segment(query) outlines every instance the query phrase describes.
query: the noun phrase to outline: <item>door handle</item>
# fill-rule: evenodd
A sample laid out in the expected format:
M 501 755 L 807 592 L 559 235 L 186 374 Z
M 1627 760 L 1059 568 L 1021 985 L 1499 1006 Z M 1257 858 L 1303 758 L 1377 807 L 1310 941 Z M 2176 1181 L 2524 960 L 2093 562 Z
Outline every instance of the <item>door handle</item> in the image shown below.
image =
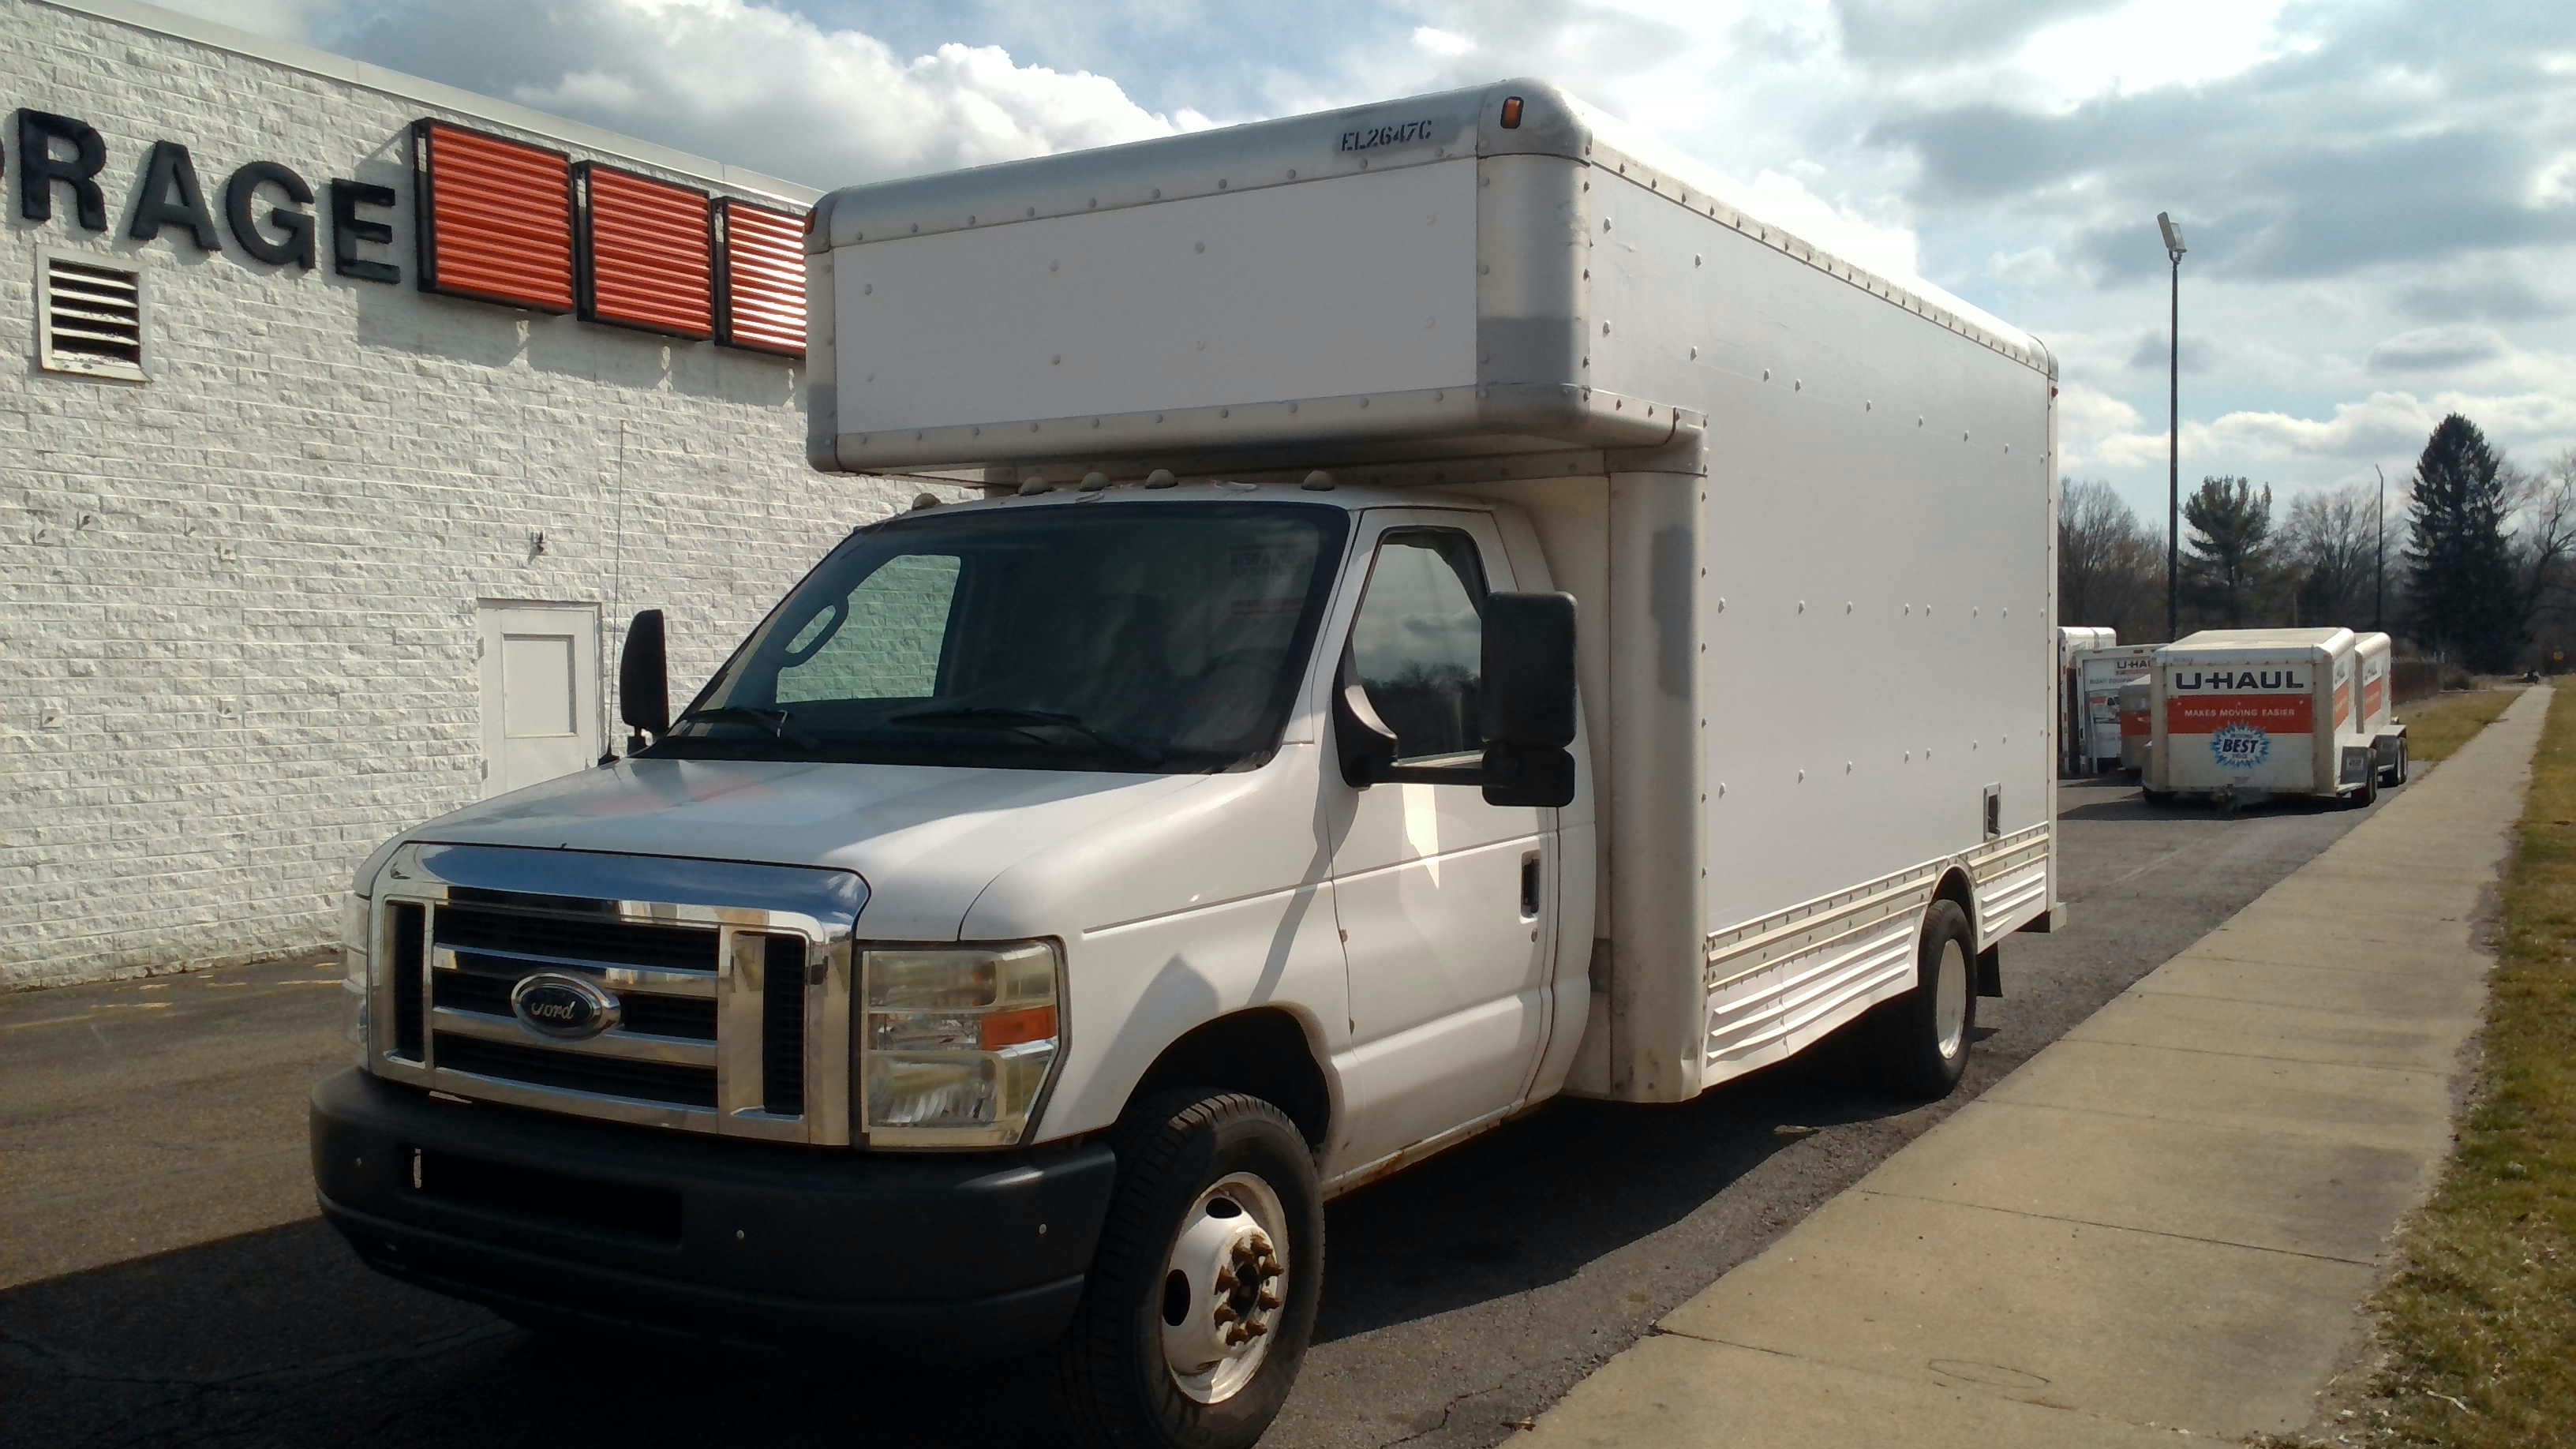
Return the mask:
M 1535 921 L 1541 914 L 1540 888 L 1541 874 L 1541 855 L 1534 851 L 1524 855 L 1521 865 L 1520 886 L 1520 912 L 1523 920 Z

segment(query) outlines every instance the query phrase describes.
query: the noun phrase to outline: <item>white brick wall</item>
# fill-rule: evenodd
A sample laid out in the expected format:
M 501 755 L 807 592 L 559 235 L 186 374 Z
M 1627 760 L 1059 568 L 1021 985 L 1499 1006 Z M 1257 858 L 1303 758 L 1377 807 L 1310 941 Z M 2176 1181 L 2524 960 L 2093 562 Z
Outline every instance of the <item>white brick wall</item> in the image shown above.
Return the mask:
M 799 367 L 787 361 L 420 293 L 415 287 L 404 127 L 424 113 L 524 135 L 524 112 L 430 105 L 455 96 L 421 84 L 405 95 L 53 5 L 0 0 L 0 111 L 29 107 L 83 119 L 106 138 L 107 234 L 81 232 L 61 188 L 49 224 L 19 217 L 14 126 L 0 200 L 0 620 L 0 989 L 157 972 L 325 944 L 354 865 L 378 840 L 481 792 L 477 600 L 592 601 L 610 621 L 601 658 L 611 677 L 623 619 L 642 606 L 671 610 L 675 698 L 685 699 L 778 593 L 849 528 L 903 505 L 916 485 L 815 475 L 804 466 Z M 189 146 L 219 222 L 223 179 L 254 158 L 286 162 L 319 192 L 337 175 L 396 187 L 395 287 L 333 275 L 327 197 L 318 198 L 321 264 L 310 274 L 256 264 L 234 244 L 202 256 L 178 229 L 145 243 L 123 236 L 145 153 L 157 138 Z M 37 371 L 32 290 L 40 244 L 133 255 L 146 267 L 149 384 L 93 382 Z M 643 168 L 737 195 L 712 165 L 694 174 L 667 164 Z M 585 131 L 562 149 L 606 156 Z

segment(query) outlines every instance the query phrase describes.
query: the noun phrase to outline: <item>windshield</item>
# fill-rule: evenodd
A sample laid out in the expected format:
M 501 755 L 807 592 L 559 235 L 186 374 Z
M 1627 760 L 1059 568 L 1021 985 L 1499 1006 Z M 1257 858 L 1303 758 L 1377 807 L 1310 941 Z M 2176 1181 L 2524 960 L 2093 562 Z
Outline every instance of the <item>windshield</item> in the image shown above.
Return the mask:
M 1296 503 L 1086 503 L 901 516 L 852 535 L 771 613 L 649 755 L 697 758 L 769 758 L 1177 773 L 1255 766 L 1278 747 L 1348 526 L 1341 509 Z

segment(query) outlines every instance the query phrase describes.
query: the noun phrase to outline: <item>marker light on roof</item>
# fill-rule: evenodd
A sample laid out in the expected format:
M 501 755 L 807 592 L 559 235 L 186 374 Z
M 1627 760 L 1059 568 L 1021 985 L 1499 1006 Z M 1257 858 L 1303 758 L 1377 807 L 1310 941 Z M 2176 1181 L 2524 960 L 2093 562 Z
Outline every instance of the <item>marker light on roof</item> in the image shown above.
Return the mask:
M 1507 129 L 1517 129 L 1521 123 L 1523 107 L 1523 97 L 1513 96 L 1505 99 L 1501 107 L 1500 118 L 1501 127 Z

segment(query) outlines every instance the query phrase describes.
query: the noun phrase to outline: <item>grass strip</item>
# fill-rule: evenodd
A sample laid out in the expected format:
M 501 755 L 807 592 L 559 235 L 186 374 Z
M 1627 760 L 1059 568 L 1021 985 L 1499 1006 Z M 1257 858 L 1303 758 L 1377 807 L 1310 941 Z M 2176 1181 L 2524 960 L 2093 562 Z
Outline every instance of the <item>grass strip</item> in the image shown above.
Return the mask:
M 2495 688 L 2446 692 L 2399 707 L 2397 716 L 2407 727 L 2408 753 L 2412 761 L 2437 762 L 2450 756 L 2519 698 L 2519 688 Z
M 2400 1270 L 2376 1298 L 2386 1358 L 2373 1388 L 2369 1427 L 2374 1443 L 2459 1449 L 2520 1449 L 2576 1442 L 2576 687 L 2553 698 L 2519 832 L 2519 851 L 2505 879 L 2499 964 L 2492 980 L 2480 1072 L 2454 1154 L 2425 1209 L 2400 1235 Z

